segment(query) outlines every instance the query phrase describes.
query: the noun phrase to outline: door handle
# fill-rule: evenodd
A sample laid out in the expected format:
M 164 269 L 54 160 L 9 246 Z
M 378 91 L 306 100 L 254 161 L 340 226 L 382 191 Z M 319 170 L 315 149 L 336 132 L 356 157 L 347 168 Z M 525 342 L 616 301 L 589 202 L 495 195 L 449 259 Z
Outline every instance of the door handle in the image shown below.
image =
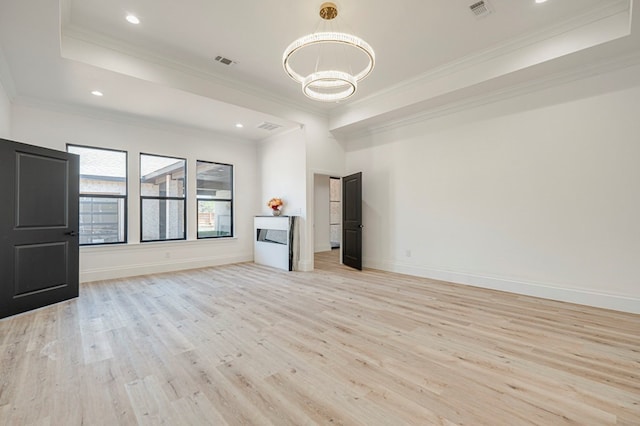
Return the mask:
M 64 234 L 70 236 L 74 237 L 78 235 L 79 234 L 75 231 L 69 231 Z

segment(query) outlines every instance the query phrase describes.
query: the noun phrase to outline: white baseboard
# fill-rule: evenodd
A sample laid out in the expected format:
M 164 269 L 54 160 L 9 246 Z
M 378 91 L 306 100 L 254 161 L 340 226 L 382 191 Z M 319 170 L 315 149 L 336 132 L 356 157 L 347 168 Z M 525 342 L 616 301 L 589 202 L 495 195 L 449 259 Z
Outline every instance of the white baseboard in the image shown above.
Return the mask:
M 331 251 L 331 244 L 325 244 L 327 245 L 322 244 L 324 245 L 316 246 L 314 248 L 314 253 L 319 253 L 325 251 Z
M 398 262 L 389 262 L 365 260 L 364 266 L 370 268 L 461 284 L 524 295 L 583 305 L 632 313 L 640 314 L 640 298 L 592 291 L 585 289 L 567 288 L 551 284 L 517 281 L 500 278 L 483 276 L 405 264 Z
M 565 287 L 541 283 L 517 281 L 425 267 L 391 262 L 374 261 L 365 259 L 363 263 L 365 267 L 461 284 L 560 301 L 632 313 L 640 314 L 640 298 L 626 296 Z M 253 261 L 253 256 L 249 254 L 224 257 L 206 257 L 181 260 L 171 260 L 165 259 L 161 262 L 125 265 L 114 267 L 86 269 L 80 271 L 80 283 L 86 282 L 177 271 Z M 300 261 L 298 271 L 308 271 L 312 270 L 310 262 Z
M 313 269 L 312 262 L 308 261 L 301 260 L 298 262 L 298 266 L 297 270 L 303 272 L 308 272 L 313 271 Z
M 223 257 L 218 256 L 214 257 L 207 257 L 176 260 L 162 259 L 162 262 L 156 262 L 150 263 L 125 265 L 114 267 L 86 269 L 80 271 L 80 283 L 102 280 L 120 278 L 151 274 L 170 272 L 229 264 L 253 261 L 253 254 L 248 255 L 242 255 Z
M 314 251 L 315 253 L 322 252 L 331 251 L 332 249 L 331 245 L 329 244 L 327 245 L 315 246 Z

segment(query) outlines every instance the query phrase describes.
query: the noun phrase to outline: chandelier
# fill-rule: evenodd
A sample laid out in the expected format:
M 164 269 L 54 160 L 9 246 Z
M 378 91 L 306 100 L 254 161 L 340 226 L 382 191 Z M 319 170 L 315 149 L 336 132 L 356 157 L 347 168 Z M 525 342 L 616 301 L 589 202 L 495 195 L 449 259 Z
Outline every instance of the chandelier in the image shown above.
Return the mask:
M 285 49 L 282 59 L 285 72 L 295 81 L 301 84 L 303 93 L 310 99 L 327 102 L 336 102 L 348 98 L 356 92 L 358 83 L 370 74 L 374 67 L 375 61 L 375 53 L 369 44 L 355 35 L 336 31 L 321 31 L 306 35 L 294 41 Z M 314 67 L 301 73 L 294 70 L 292 64 L 297 56 L 303 56 L 303 50 L 312 50 L 313 45 L 318 48 L 314 50 L 317 54 Z M 336 18 L 338 14 L 336 4 L 329 2 L 321 4 L 319 16 L 327 23 Z M 356 64 L 362 69 L 355 74 L 351 69 L 352 63 L 347 60 L 347 54 L 353 55 L 353 52 L 359 53 L 360 59 L 361 64 Z M 325 64 L 327 52 L 322 50 L 324 46 L 332 46 L 331 54 L 333 62 L 329 65 Z M 304 63 L 304 58 L 299 61 Z

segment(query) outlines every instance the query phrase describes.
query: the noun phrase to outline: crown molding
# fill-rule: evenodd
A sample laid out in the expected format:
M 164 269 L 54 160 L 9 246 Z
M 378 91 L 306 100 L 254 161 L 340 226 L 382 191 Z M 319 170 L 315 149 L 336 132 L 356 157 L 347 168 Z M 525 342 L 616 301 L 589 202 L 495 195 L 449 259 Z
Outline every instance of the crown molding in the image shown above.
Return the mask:
M 18 96 L 13 101 L 14 105 L 23 107 L 41 109 L 57 113 L 62 113 L 119 124 L 122 124 L 145 128 L 156 131 L 160 130 L 187 136 L 199 137 L 209 139 L 214 138 L 220 141 L 230 143 L 257 144 L 265 139 L 245 139 L 231 136 L 227 134 L 208 129 L 196 127 L 189 125 L 183 125 L 149 117 L 136 116 L 129 113 L 123 113 L 115 111 L 109 111 L 91 106 L 49 101 L 26 96 Z M 276 136 L 271 134 L 269 137 Z
M 411 91 L 415 88 L 435 81 L 439 79 L 482 64 L 525 48 L 551 39 L 558 36 L 575 30 L 598 21 L 626 12 L 631 15 L 631 0 L 618 0 L 617 2 L 599 7 L 565 21 L 525 35 L 474 53 L 429 70 L 413 78 L 402 81 L 383 90 L 345 104 L 345 107 L 354 108 L 364 106 L 389 94 L 401 91 Z M 342 108 L 337 108 L 334 114 L 339 115 Z
M 296 99 L 280 96 L 259 86 L 236 81 L 206 69 L 167 58 L 150 52 L 135 48 L 131 45 L 107 36 L 96 33 L 73 24 L 68 24 L 61 28 L 61 51 L 64 52 L 64 38 L 74 39 L 84 43 L 106 49 L 146 62 L 155 66 L 163 67 L 191 77 L 195 77 L 210 83 L 220 85 L 248 96 L 260 98 L 286 108 L 291 108 L 311 114 L 328 118 L 328 110 L 314 106 Z M 72 57 L 68 57 L 63 54 L 67 59 L 76 60 Z
M 506 100 L 551 88 L 574 81 L 585 79 L 593 76 L 640 65 L 640 49 L 629 54 L 583 67 L 561 72 L 507 87 L 484 94 L 466 98 L 463 100 L 432 108 L 395 120 L 391 120 L 364 128 L 352 131 L 331 131 L 337 135 L 337 140 L 352 139 L 357 139 L 377 134 L 382 134 L 396 130 L 403 127 L 428 121 L 437 118 L 461 112 L 470 109 Z

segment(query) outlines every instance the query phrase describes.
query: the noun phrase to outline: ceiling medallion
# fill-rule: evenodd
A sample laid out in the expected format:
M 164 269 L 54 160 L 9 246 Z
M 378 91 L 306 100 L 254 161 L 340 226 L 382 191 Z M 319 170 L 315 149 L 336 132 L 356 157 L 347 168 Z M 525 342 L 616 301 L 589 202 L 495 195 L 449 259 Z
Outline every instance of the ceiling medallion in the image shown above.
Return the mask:
M 346 33 L 334 31 L 323 31 L 310 34 L 293 41 L 285 50 L 282 58 L 284 70 L 292 79 L 301 84 L 303 93 L 308 97 L 315 100 L 329 102 L 336 102 L 352 96 L 357 91 L 357 83 L 369 75 L 375 66 L 375 54 L 370 45 L 359 37 Z M 307 75 L 303 75 L 295 71 L 291 64 L 293 57 L 302 50 L 311 46 L 317 46 L 321 47 L 327 44 L 349 48 L 365 55 L 367 63 L 362 70 L 355 74 L 349 71 L 334 69 L 321 69 L 322 52 L 319 48 L 314 71 Z M 328 22 L 336 18 L 338 13 L 335 3 L 326 2 L 321 5 L 319 15 L 323 20 Z M 345 63 L 344 67 L 350 69 L 350 63 Z

